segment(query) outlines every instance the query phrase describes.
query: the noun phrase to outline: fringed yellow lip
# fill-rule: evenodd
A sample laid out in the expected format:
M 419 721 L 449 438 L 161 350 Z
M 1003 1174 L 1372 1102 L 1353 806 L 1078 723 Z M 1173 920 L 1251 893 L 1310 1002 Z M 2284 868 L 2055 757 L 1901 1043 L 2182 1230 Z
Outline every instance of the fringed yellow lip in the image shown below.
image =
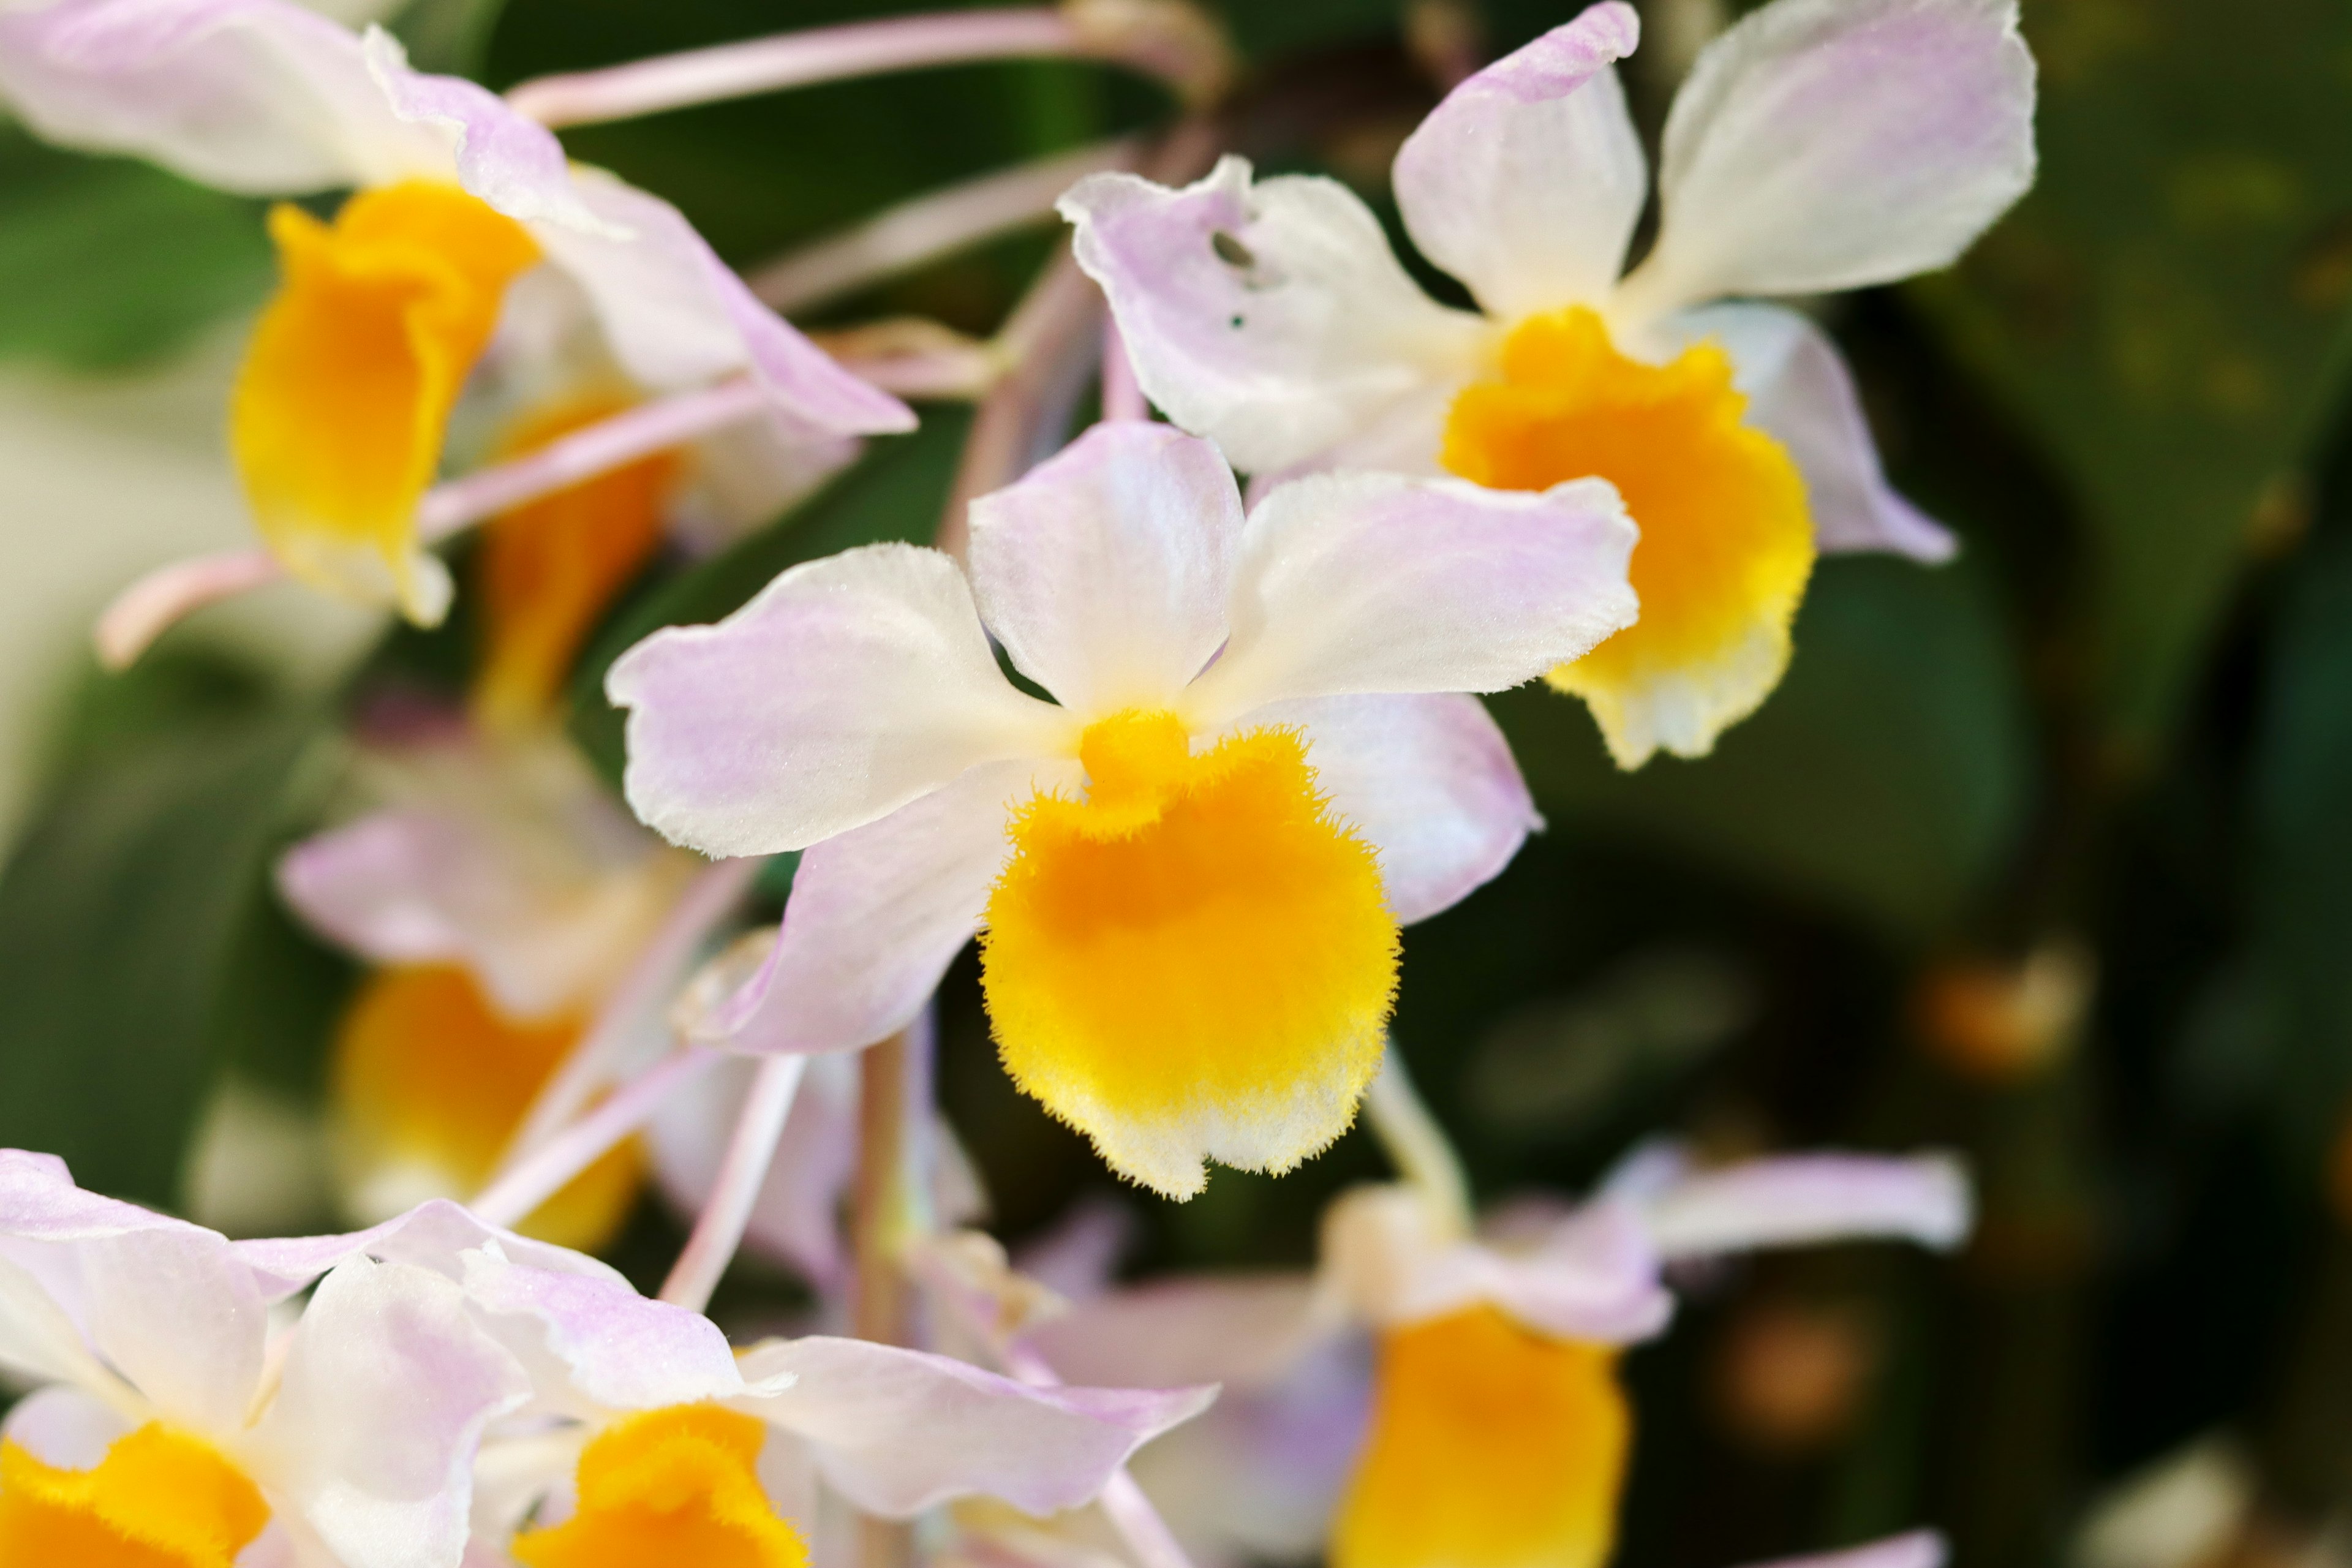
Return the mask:
M 1743 421 L 1747 400 L 1733 385 L 1733 364 L 1719 346 L 1700 342 L 1663 366 L 1644 363 L 1619 353 L 1599 314 L 1580 307 L 1525 319 L 1504 340 L 1496 376 L 1465 388 L 1454 404 L 1444 436 L 1443 462 L 1456 474 L 1492 488 L 1535 490 L 1592 475 L 1616 485 L 1640 533 L 1629 568 L 1641 618 L 1549 678 L 1555 687 L 1587 700 L 1619 765 L 1636 767 L 1656 748 L 1701 756 L 1720 731 L 1753 710 L 1779 682 L 1790 656 L 1790 631 L 1816 554 L 1803 479 L 1782 445 Z
M 519 1535 L 509 1551 L 525 1568 L 649 1568 L 656 1563 L 697 1568 L 805 1568 L 809 1555 L 799 1533 L 774 1511 L 755 1472 L 767 1428 L 754 1418 L 713 1405 L 672 1406 L 631 1416 L 605 1429 L 588 1444 L 577 1465 L 578 1510 L 560 1525 Z
M 208 1444 L 155 1422 L 116 1440 L 97 1468 L 66 1471 L 47 1465 L 12 1441 L 0 1440 L 0 1563 L 79 1568 L 227 1568 L 268 1523 L 269 1509 L 255 1484 Z

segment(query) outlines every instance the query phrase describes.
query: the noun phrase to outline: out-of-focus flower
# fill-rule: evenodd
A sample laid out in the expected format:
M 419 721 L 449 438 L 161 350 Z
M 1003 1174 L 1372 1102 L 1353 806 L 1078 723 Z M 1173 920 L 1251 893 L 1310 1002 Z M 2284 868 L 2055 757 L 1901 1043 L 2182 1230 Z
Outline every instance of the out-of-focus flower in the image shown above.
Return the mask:
M 505 1238 L 443 1203 L 354 1236 L 245 1246 L 241 1251 L 285 1289 L 356 1257 L 423 1265 L 459 1283 L 478 1320 L 530 1373 L 530 1402 L 504 1413 L 484 1444 L 473 1520 L 477 1536 L 530 1568 L 582 1568 L 611 1563 L 737 1563 L 778 1568 L 802 1563 L 820 1488 L 866 1513 L 902 1518 L 962 1496 L 993 1497 L 1036 1514 L 1086 1502 L 1141 1443 L 1202 1409 L 1212 1390 L 1036 1389 L 941 1356 L 865 1342 L 822 1337 L 768 1341 L 738 1353 L 699 1313 L 641 1297 L 616 1274 L 591 1258 Z
M 442 720 L 366 755 L 360 773 L 380 808 L 297 845 L 280 862 L 278 882 L 289 903 L 320 931 L 381 967 L 364 982 L 338 1034 L 331 1088 L 343 1207 L 362 1223 L 388 1218 L 427 1198 L 469 1195 L 485 1183 L 550 1077 L 571 1057 L 611 989 L 626 973 L 695 875 L 694 859 L 667 847 L 629 818 L 563 741 L 546 731 L 488 736 Z M 607 1154 L 524 1224 L 530 1233 L 589 1247 L 610 1236 L 636 1193 L 642 1159 L 634 1142 Z
M 1179 1281 L 1106 1295 L 1034 1327 L 1032 1342 L 1065 1375 L 1150 1384 L 1218 1379 L 1228 1393 L 1206 1420 L 1148 1456 L 1139 1477 L 1209 1560 L 1307 1554 L 1328 1531 L 1329 1560 L 1342 1568 L 1591 1568 L 1609 1555 L 1633 1423 L 1615 1370 L 1621 1348 L 1660 1332 L 1674 1307 L 1661 1270 L 1677 1260 L 1849 1237 L 1896 1237 L 1948 1247 L 1969 1228 L 1969 1188 L 1949 1160 L 1798 1155 L 1693 1173 L 1669 1155 L 1637 1159 L 1592 1202 L 1576 1209 L 1523 1205 L 1496 1214 L 1485 1237 L 1469 1236 L 1417 1186 L 1357 1188 L 1328 1214 L 1318 1274 Z
M 0 1427 L 0 1562 L 109 1568 L 276 1568 L 335 1563 L 348 1568 L 457 1568 L 467 1546 L 476 1445 L 489 1420 L 520 1407 L 530 1391 L 522 1368 L 479 1323 L 458 1285 L 425 1268 L 353 1255 L 326 1270 L 298 1321 L 273 1336 L 269 1303 L 285 1292 L 221 1235 L 79 1190 L 55 1157 L 0 1150 L 0 1367 L 39 1386 Z
M 381 28 L 362 37 L 285 0 L 58 0 L 0 12 L 0 92 L 37 132 L 68 145 L 143 155 L 192 178 L 240 193 L 288 195 L 356 187 L 331 223 L 283 204 L 269 217 L 285 281 L 256 328 L 231 409 L 231 447 L 263 535 L 290 573 L 327 591 L 396 606 L 425 624 L 444 614 L 452 585 L 418 538 L 417 504 L 436 474 L 450 412 L 498 323 L 510 285 L 544 263 L 563 274 L 589 300 L 613 356 L 637 385 L 666 392 L 748 374 L 781 428 L 804 439 L 908 427 L 913 417 L 895 400 L 852 376 L 755 300 L 671 205 L 606 175 L 568 165 L 553 136 L 470 81 L 415 72 Z
M 1306 466 L 1454 472 L 1503 489 L 1538 489 L 1589 473 L 1615 482 L 1642 533 L 1631 567 L 1642 620 L 1550 678 L 1588 702 L 1618 763 L 1635 767 L 1658 749 L 1697 756 L 1775 687 L 1790 656 L 1790 626 L 1818 550 L 1890 549 L 1931 562 L 1950 554 L 1951 540 L 1888 489 L 1846 370 L 1831 342 L 1798 313 L 1726 297 L 1801 295 L 1884 282 L 1948 264 L 2032 183 L 2034 74 L 2011 0 L 1773 0 L 1707 46 L 1675 100 L 1664 133 L 1657 241 L 1636 268 L 1619 276 L 1650 182 L 1612 65 L 1635 47 L 1638 18 L 1625 4 L 1602 4 L 1460 84 L 1403 145 L 1392 174 L 1406 226 L 1423 254 L 1467 285 L 1479 309 L 1468 313 L 1433 303 L 1397 264 L 1371 212 L 1346 188 L 1323 178 L 1253 179 L 1238 158 L 1181 191 L 1117 173 L 1089 177 L 1065 197 L 1080 263 L 1103 284 L 1146 392 L 1185 428 L 1213 437 L 1242 469 L 1268 475 Z
M 614 665 L 607 693 L 629 710 L 626 792 L 639 816 L 675 841 L 722 857 L 803 849 L 780 938 L 763 968 L 703 1023 L 743 1050 L 812 1052 L 859 1048 L 912 1019 L 958 950 L 983 926 L 982 984 L 1007 1070 L 1124 1173 L 1172 1196 L 1199 1192 L 1208 1159 L 1279 1172 L 1317 1152 L 1344 1130 L 1379 1060 L 1395 977 L 1398 926 L 1448 907 L 1505 866 L 1536 818 L 1505 741 L 1470 692 L 1527 680 L 1632 619 L 1623 564 L 1632 532 L 1605 484 L 1514 496 L 1447 480 L 1323 476 L 1275 490 L 1245 519 L 1233 476 L 1209 444 L 1141 423 L 1101 425 L 1017 485 L 972 503 L 970 577 L 947 555 L 906 545 L 872 546 L 790 570 L 723 624 L 657 632 Z M 1026 696 L 996 666 L 992 631 L 1017 669 L 1059 702 Z

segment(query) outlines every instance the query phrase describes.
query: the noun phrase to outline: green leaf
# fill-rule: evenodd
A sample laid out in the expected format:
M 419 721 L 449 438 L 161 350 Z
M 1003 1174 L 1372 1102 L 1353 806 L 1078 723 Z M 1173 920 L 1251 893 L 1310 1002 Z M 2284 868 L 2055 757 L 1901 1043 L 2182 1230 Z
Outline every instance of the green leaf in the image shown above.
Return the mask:
M 97 682 L 84 703 L 95 710 L 127 703 L 129 719 L 86 719 L 48 795 L 0 876 L 0 1143 L 61 1153 L 85 1185 L 162 1205 L 174 1200 L 189 1138 L 226 1041 L 244 1035 L 227 976 L 267 891 L 267 867 L 299 794 L 317 772 L 303 766 L 328 717 L 317 705 L 279 700 L 255 681 L 244 704 L 198 704 L 157 725 L 136 716 L 170 711 L 137 689 L 154 681 L 189 685 L 184 662 L 205 656 L 162 651 L 152 670 Z M 225 674 L 195 684 L 218 691 L 238 684 Z
M 41 146 L 16 128 L 0 128 L 0 356 L 31 356 L 79 369 L 116 369 L 164 354 L 216 321 L 257 307 L 271 287 L 274 265 L 257 202 L 213 192 L 139 163 L 81 156 Z
M 1965 568 L 1931 571 L 1887 558 L 1840 557 L 1822 563 L 1799 620 L 1790 675 L 1757 715 L 1726 731 L 1711 756 L 1693 763 L 1664 756 L 1629 774 L 1610 764 L 1582 704 L 1537 685 L 1492 700 L 1555 832 L 1629 836 L 1795 889 L 1914 940 L 1930 938 L 1958 915 L 2015 837 L 2027 795 L 2028 743 L 2017 679 L 1979 584 Z
M 625 759 L 622 714 L 602 694 L 605 671 L 618 656 L 660 626 L 721 620 L 790 566 L 860 545 L 890 540 L 928 542 L 935 532 L 971 419 L 969 409 L 926 408 L 919 429 L 909 436 L 877 440 L 867 456 L 822 492 L 770 527 L 623 605 L 596 637 L 573 678 L 572 732 L 585 752 L 608 777 L 618 782 Z
M 2095 564 L 2097 698 L 2116 741 L 2145 757 L 2169 726 L 2262 525 L 2293 527 L 2292 489 L 2264 489 L 2300 458 L 2330 390 L 2333 348 L 2352 288 L 2352 162 L 2340 154 L 2352 13 L 2332 0 L 2276 0 L 2253 7 L 2193 0 L 2041 0 L 2025 7 L 2025 29 L 2042 67 L 2039 184 L 2027 200 L 1951 273 L 1916 286 L 1958 350 L 2004 391 L 2068 477 L 2086 514 Z

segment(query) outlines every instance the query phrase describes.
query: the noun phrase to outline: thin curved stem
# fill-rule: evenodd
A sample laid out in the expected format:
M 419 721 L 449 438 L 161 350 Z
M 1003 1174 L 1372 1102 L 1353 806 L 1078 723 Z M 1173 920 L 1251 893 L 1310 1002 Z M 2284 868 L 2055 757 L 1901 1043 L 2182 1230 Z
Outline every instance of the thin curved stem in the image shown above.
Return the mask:
M 1468 1183 L 1458 1156 L 1445 1132 L 1416 1092 L 1392 1041 L 1364 1100 L 1366 1113 L 1372 1131 L 1400 1173 L 1415 1184 L 1456 1230 L 1467 1235 L 1474 1222 Z
M 254 548 L 198 556 L 170 563 L 140 577 L 115 596 L 102 611 L 92 630 L 96 654 L 102 667 L 114 672 L 129 668 L 163 632 L 194 611 L 283 578 L 285 569 L 268 551 Z
M 527 1217 L 597 1160 L 645 1125 L 669 1095 L 719 1059 L 720 1053 L 706 1047 L 686 1047 L 670 1055 L 628 1083 L 492 1183 L 468 1205 L 478 1217 L 493 1226 L 511 1226 Z
M 805 1057 L 785 1056 L 765 1059 L 756 1074 L 714 1184 L 688 1241 L 660 1290 L 660 1300 L 698 1311 L 704 1310 L 741 1242 L 805 1070 Z

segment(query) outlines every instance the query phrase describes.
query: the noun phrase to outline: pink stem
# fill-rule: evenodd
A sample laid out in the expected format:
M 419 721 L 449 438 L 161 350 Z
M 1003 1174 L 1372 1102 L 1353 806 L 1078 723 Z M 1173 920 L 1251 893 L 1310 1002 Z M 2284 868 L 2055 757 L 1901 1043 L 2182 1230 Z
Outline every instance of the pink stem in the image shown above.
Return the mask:
M 762 1062 L 751 1088 L 722 1163 L 689 1238 L 659 1292 L 662 1300 L 702 1311 L 739 1247 L 760 1194 L 805 1069 L 806 1058 L 795 1055 L 771 1057 Z
M 1143 1568 L 1193 1568 L 1190 1558 L 1129 1471 L 1123 1465 L 1106 1484 L 1098 1499 L 1106 1513 Z M 1063 1379 L 1033 1350 L 1015 1344 L 1005 1352 L 1007 1369 L 1017 1380 L 1039 1387 L 1060 1387 Z
M 281 578 L 285 570 L 267 550 L 247 549 L 190 558 L 166 564 L 137 579 L 107 605 L 93 628 L 97 655 L 103 668 L 118 671 L 130 666 L 163 632 L 194 611 Z
M 519 84 L 506 95 L 518 113 L 551 127 L 614 121 L 829 80 L 961 61 L 1082 53 L 1086 40 L 1079 27 L 1055 7 L 1034 7 L 927 15 L 812 29 L 644 59 L 603 70 L 546 77 Z
M 1101 383 L 1101 416 L 1104 421 L 1150 419 L 1150 409 L 1115 319 L 1105 319 Z
M 479 1218 L 493 1226 L 510 1227 L 527 1217 L 598 1159 L 643 1126 L 658 1110 L 666 1098 L 719 1058 L 720 1053 L 705 1047 L 686 1047 L 665 1058 L 493 1182 L 469 1205 Z
M 436 487 L 424 497 L 417 512 L 417 532 L 424 543 L 436 542 L 476 522 L 760 414 L 764 406 L 764 392 L 754 381 L 739 379 L 650 401 L 580 429 L 512 460 L 490 466 Z

